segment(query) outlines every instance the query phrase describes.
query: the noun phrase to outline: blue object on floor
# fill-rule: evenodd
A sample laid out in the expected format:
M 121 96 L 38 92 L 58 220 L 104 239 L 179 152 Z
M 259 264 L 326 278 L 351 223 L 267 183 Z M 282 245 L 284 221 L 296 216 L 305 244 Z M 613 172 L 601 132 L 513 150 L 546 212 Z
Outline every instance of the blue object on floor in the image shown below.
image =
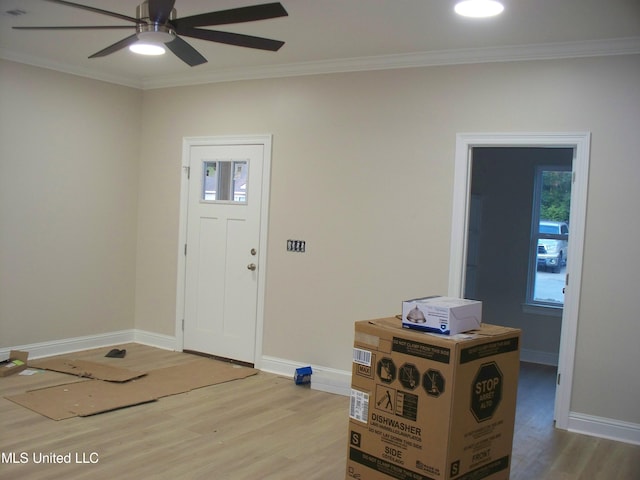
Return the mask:
M 310 365 L 306 367 L 302 367 L 295 370 L 294 379 L 295 385 L 307 384 L 311 383 L 312 369 Z

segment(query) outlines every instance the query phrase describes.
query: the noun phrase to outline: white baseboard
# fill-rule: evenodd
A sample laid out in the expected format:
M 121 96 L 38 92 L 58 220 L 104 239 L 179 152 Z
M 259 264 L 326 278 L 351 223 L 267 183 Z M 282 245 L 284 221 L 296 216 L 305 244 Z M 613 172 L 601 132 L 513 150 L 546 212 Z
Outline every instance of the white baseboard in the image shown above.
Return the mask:
M 311 387 L 313 389 L 321 391 L 345 396 L 349 396 L 351 392 L 351 372 L 334 369 L 327 367 L 314 366 L 313 371 Z
M 628 443 L 636 445 L 640 445 L 640 424 L 621 421 L 572 412 L 570 412 L 569 419 L 568 430 L 572 432 Z
M 134 338 L 133 342 L 160 348 L 165 350 L 176 351 L 177 349 L 177 341 L 175 336 L 166 335 L 135 329 L 134 331 Z
M 262 356 L 260 367 L 260 370 L 278 375 L 292 378 L 296 368 L 300 368 L 309 365 L 269 356 Z
M 0 348 L 0 358 L 8 358 L 10 350 L 19 350 L 29 352 L 29 359 L 34 359 L 58 355 L 71 353 L 83 350 L 112 346 L 134 342 L 148 345 L 164 349 L 175 350 L 176 341 L 174 337 L 159 334 L 135 329 L 131 329 L 107 333 L 29 344 L 10 347 Z
M 559 355 L 557 353 L 553 353 L 535 350 L 521 349 L 520 356 L 520 360 L 524 362 L 534 363 L 553 366 L 558 366 Z
M 312 389 L 329 393 L 349 396 L 351 387 L 351 371 L 344 371 L 322 366 L 305 364 L 288 360 L 263 355 L 260 369 L 263 371 L 287 377 L 293 378 L 294 373 L 296 368 L 308 366 L 312 366 L 311 387 Z

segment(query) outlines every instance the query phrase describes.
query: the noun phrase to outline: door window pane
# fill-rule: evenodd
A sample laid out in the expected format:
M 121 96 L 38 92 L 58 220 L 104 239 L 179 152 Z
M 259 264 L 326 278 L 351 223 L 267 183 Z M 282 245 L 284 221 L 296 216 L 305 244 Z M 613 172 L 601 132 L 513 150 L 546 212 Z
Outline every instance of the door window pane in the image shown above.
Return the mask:
M 562 307 L 564 303 L 565 270 L 568 250 L 570 201 L 572 173 L 567 167 L 541 167 L 536 170 L 531 248 L 532 252 L 530 264 L 529 285 L 527 303 L 557 307 Z
M 231 203 L 237 203 L 246 204 L 248 195 L 248 171 L 249 167 L 248 160 L 216 160 L 203 162 L 203 186 L 201 199 L 208 202 Z

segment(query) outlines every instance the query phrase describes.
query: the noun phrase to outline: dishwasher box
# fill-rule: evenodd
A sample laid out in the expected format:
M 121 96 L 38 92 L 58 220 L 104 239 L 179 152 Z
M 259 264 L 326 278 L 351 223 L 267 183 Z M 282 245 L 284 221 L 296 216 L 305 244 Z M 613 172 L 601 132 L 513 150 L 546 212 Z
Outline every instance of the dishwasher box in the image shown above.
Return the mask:
M 447 335 L 453 335 L 479 328 L 482 321 L 482 302 L 478 301 L 452 297 L 436 296 L 427 297 L 404 301 L 402 305 L 402 327 Z
M 484 324 L 474 332 L 449 336 L 431 334 L 403 328 L 401 320 L 395 317 L 356 322 L 353 355 L 346 479 L 379 480 L 482 480 L 509 480 L 519 367 L 520 329 Z

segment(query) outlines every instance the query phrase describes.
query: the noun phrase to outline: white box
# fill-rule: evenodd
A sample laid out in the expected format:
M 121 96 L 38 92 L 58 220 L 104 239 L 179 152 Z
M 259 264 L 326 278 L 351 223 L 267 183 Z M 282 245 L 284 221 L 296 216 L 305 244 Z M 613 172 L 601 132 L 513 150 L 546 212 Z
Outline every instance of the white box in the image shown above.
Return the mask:
M 480 328 L 482 321 L 482 302 L 478 301 L 451 297 L 434 296 L 404 301 L 402 308 L 402 327 L 447 335 L 452 335 Z

